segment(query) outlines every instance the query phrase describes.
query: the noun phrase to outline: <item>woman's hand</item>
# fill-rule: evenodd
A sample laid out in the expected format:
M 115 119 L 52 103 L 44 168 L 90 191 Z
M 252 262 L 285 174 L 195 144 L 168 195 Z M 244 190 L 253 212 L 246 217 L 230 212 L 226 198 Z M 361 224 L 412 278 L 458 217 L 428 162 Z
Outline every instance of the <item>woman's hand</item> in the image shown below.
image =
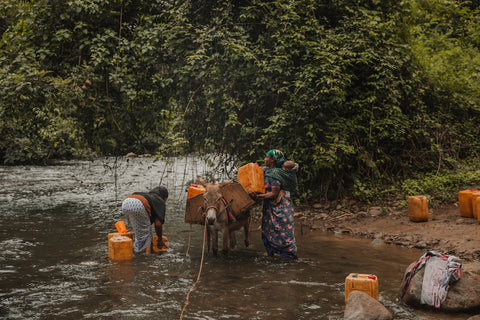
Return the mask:
M 165 246 L 165 248 L 169 248 L 169 246 L 168 242 L 160 241 L 158 241 L 157 247 L 160 249 L 164 248 Z

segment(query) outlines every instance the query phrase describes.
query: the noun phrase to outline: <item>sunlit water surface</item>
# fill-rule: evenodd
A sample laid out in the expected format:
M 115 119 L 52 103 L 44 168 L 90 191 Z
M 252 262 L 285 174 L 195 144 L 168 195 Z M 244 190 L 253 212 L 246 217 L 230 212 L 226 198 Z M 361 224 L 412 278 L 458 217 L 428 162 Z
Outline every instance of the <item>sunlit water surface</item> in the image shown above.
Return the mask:
M 432 312 L 414 310 L 396 302 L 402 277 L 406 267 L 421 256 L 423 252 L 390 246 L 372 244 L 368 241 L 329 233 L 311 232 L 297 226 L 296 233 L 300 263 L 292 263 L 280 258 L 266 257 L 257 224 L 251 232 L 252 245 L 248 248 L 239 245 L 227 256 L 205 256 L 202 267 L 203 226 L 184 223 L 187 186 L 199 175 L 204 176 L 211 173 L 212 168 L 199 158 L 188 157 L 163 160 L 144 158 L 117 159 L 112 158 L 89 161 L 60 162 L 49 167 L 33 166 L 0 167 L 0 317 L 6 319 L 179 319 L 183 312 L 183 319 L 343 319 L 345 278 L 350 272 L 375 274 L 379 277 L 380 300 L 393 314 L 395 319 L 467 319 L 468 315 L 444 315 Z M 149 190 L 160 183 L 170 190 L 164 234 L 168 237 L 171 249 L 163 254 L 137 255 L 129 262 L 113 262 L 108 259 L 107 233 L 115 232 L 114 222 L 123 219 L 120 208 L 122 199 L 133 192 Z M 234 177 L 234 172 L 227 168 L 216 175 L 224 179 Z M 187 296 L 199 274 L 201 268 L 200 279 L 187 300 Z M 238 244 L 243 244 L 243 233 L 237 233 Z

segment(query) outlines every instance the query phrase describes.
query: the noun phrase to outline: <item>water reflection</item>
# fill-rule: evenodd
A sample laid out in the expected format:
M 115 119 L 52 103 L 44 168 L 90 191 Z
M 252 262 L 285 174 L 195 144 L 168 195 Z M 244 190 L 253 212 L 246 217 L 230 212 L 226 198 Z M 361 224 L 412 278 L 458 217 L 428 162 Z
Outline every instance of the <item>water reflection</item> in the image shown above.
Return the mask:
M 198 175 L 206 175 L 212 168 L 198 159 L 189 157 L 170 161 L 156 161 L 152 159 L 101 159 L 94 161 L 61 162 L 51 167 L 22 166 L 16 167 L 0 167 L 0 317 L 10 319 L 178 319 L 185 304 L 187 294 L 198 276 L 202 252 L 203 226 L 190 226 L 183 223 L 187 186 Z M 380 300 L 395 315 L 395 319 L 466 319 L 465 315 L 441 315 L 411 310 L 395 302 L 404 270 L 409 263 L 417 259 L 423 252 L 379 245 L 371 245 L 369 241 L 350 238 L 346 236 L 309 232 L 297 236 L 300 263 L 295 263 L 279 258 L 269 258 L 265 255 L 258 228 L 256 225 L 251 234 L 252 244 L 248 249 L 240 246 L 227 256 L 205 257 L 199 283 L 191 294 L 183 319 L 339 319 L 343 318 L 345 277 L 351 272 L 376 274 L 379 278 Z M 115 231 L 114 223 L 122 219 L 120 207 L 122 199 L 133 192 L 149 190 L 160 183 L 170 190 L 164 233 L 168 236 L 171 248 L 167 253 L 149 255 L 136 255 L 133 260 L 125 262 L 113 262 L 108 259 L 107 234 Z M 232 177 L 233 173 L 225 169 L 223 178 Z

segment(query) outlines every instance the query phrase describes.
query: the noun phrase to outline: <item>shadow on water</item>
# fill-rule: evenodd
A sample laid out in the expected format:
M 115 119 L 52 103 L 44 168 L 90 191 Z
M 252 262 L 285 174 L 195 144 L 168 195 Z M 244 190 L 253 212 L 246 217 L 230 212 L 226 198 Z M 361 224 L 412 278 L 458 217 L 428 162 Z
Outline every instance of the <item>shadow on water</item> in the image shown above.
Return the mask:
M 22 166 L 18 167 L 0 167 L 1 188 L 0 195 L 0 318 L 11 319 L 178 319 L 186 303 L 186 297 L 198 275 L 202 251 L 203 227 L 198 225 L 190 226 L 183 222 L 187 187 L 196 176 L 206 174 L 211 168 L 202 161 L 194 158 L 183 158 L 168 162 L 149 159 L 122 159 L 115 164 L 114 159 L 101 159 L 94 161 L 61 162 L 51 167 Z M 380 300 L 394 315 L 394 319 L 466 319 L 469 315 L 445 315 L 411 309 L 396 302 L 404 269 L 424 252 L 389 246 L 372 244 L 368 241 L 329 233 L 309 232 L 297 235 L 300 263 L 293 263 L 280 258 L 269 258 L 265 255 L 258 225 L 251 232 L 252 245 L 248 248 L 238 247 L 227 256 L 205 257 L 199 282 L 191 293 L 183 319 L 343 319 L 345 278 L 350 272 L 375 274 L 379 277 Z M 164 230 L 172 247 L 167 253 L 151 255 L 136 255 L 132 261 L 113 262 L 108 259 L 107 234 L 115 231 L 114 223 L 122 218 L 120 209 L 121 199 L 135 191 L 147 191 L 161 182 L 170 190 L 170 196 L 167 205 L 167 218 Z M 239 233 L 236 240 L 243 244 L 243 236 Z

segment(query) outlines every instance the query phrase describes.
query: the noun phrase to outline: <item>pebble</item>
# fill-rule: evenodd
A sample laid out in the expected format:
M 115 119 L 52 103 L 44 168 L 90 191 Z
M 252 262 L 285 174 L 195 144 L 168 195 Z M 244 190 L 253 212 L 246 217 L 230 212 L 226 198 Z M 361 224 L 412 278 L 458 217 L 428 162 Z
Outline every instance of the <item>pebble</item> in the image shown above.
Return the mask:
M 375 245 L 386 244 L 384 243 L 386 242 L 381 239 L 375 238 L 377 239 L 375 239 L 370 243 Z

